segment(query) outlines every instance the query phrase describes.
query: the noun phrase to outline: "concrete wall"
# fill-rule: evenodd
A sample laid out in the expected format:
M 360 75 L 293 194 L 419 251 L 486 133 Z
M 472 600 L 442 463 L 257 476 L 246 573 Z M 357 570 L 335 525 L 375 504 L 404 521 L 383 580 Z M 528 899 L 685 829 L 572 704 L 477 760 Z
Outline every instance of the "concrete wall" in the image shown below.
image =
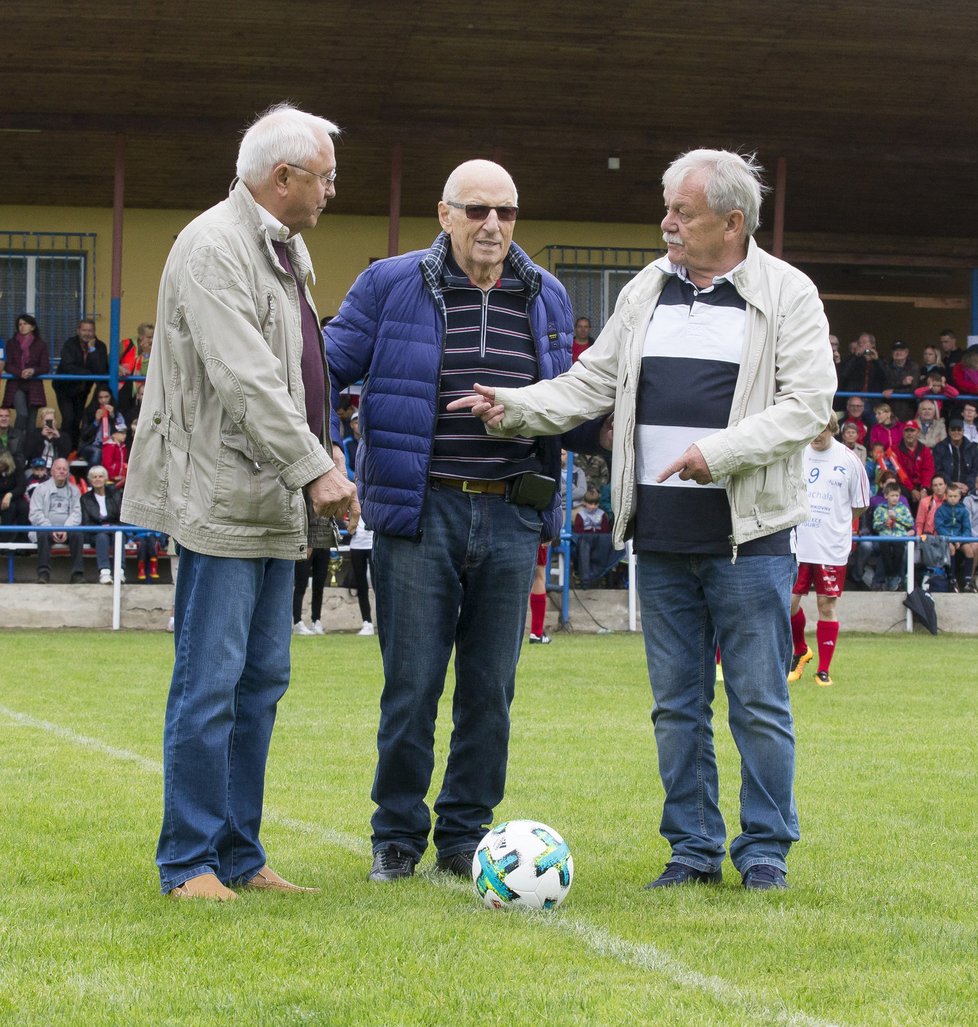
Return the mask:
M 0 584 L 0 628 L 80 628 L 108 630 L 112 623 L 112 589 L 106 585 Z M 902 593 L 851 593 L 843 596 L 838 607 L 843 630 L 879 633 L 904 632 L 906 619 Z M 571 594 L 570 623 L 576 633 L 596 633 L 605 628 L 615 632 L 628 631 L 627 592 L 593 590 Z M 164 630 L 171 612 L 173 588 L 167 584 L 131 584 L 122 586 L 122 628 L 128 630 Z M 942 594 L 934 596 L 941 631 L 978 635 L 978 594 Z M 362 624 L 356 599 L 345 589 L 327 587 L 324 598 L 323 622 L 327 632 L 358 630 Z M 546 620 L 546 631 L 552 634 L 558 628 L 559 594 L 553 592 Z M 816 617 L 813 598 L 805 606 L 812 633 Z M 304 620 L 309 621 L 307 592 Z

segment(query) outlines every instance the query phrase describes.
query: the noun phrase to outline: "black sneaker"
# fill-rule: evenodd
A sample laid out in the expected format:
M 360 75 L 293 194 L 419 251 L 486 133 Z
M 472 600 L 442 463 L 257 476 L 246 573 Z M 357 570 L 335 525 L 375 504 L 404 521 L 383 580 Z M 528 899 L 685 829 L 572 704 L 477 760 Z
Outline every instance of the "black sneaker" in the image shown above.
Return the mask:
M 37 582 L 43 584 L 48 584 L 50 581 L 50 573 L 48 569 L 40 569 L 37 573 Z
M 785 872 L 775 866 L 766 864 L 758 864 L 749 868 L 743 875 L 743 885 L 744 889 L 761 891 L 776 889 L 787 889 L 788 885 L 785 878 Z
M 682 885 L 694 883 L 699 884 L 719 884 L 722 880 L 722 872 L 718 870 L 713 872 L 701 871 L 687 865 L 674 862 L 669 862 L 664 871 L 657 879 L 644 886 L 644 890 Z
M 368 880 L 379 882 L 387 882 L 409 877 L 414 875 L 417 858 L 411 853 L 398 849 L 394 846 L 388 846 L 375 853 L 371 870 L 368 875 Z
M 74 572 L 71 574 L 70 583 L 73 584 L 80 584 L 85 583 L 85 575 L 81 572 Z
M 437 870 L 465 879 L 471 878 L 474 855 L 474 850 L 461 851 L 448 856 L 438 856 L 436 863 Z

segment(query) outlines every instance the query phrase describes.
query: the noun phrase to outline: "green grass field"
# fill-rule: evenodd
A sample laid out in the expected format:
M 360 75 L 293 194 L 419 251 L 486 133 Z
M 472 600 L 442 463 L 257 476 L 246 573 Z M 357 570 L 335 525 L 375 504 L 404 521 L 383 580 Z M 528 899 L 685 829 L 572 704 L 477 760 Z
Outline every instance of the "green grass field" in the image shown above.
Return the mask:
M 370 800 L 380 676 L 377 640 L 348 636 L 295 639 L 293 685 L 281 706 L 269 766 L 264 839 L 273 866 L 293 880 L 323 888 L 315 897 L 248 894 L 231 904 L 177 903 L 161 899 L 153 860 L 161 797 L 160 736 L 173 640 L 161 633 L 4 632 L 0 722 L 0 1022 L 15 1024 L 426 1024 L 886 1025 L 978 1024 L 975 840 L 978 811 L 976 642 L 959 636 L 841 636 L 832 689 L 817 689 L 810 672 L 792 691 L 799 746 L 797 788 L 803 838 L 791 854 L 788 893 L 747 894 L 728 863 L 723 887 L 642 891 L 669 856 L 657 829 L 661 798 L 649 720 L 650 698 L 640 637 L 560 635 L 550 647 L 525 647 L 517 691 L 508 792 L 496 818 L 531 817 L 561 830 L 575 855 L 576 875 L 570 897 L 557 912 L 529 914 L 483 910 L 470 886 L 432 873 L 430 852 L 413 880 L 388 887 L 368 883 Z M 736 828 L 738 769 L 720 697 L 718 739 L 725 817 Z M 450 713 L 445 701 L 439 730 L 442 757 Z

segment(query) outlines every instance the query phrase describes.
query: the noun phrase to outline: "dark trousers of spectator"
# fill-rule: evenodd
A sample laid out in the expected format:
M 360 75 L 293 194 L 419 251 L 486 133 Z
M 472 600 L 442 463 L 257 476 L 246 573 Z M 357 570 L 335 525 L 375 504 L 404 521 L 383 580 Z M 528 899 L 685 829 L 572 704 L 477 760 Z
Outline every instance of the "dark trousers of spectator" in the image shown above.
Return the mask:
M 16 414 L 16 422 L 18 426 L 22 426 L 25 440 L 30 438 L 39 431 L 37 424 L 38 413 L 42 408 L 38 406 L 29 405 L 27 392 L 19 388 L 14 394 L 13 408 Z
M 82 535 L 78 532 L 69 532 L 67 536 L 67 543 L 71 557 L 71 573 L 74 574 L 83 572 Z M 50 571 L 50 556 L 52 533 L 46 532 L 37 532 L 37 553 L 38 557 L 37 566 L 38 571 Z
M 311 619 L 314 623 L 321 620 L 323 594 L 329 566 L 329 551 L 324 549 L 311 549 L 309 559 L 295 562 L 295 581 L 293 595 L 293 624 L 298 623 L 302 618 L 302 609 L 306 588 L 312 575 Z
M 86 395 L 76 396 L 56 392 L 57 400 L 62 420 L 60 432 L 70 439 L 70 451 L 76 451 L 79 444 L 82 420 L 84 416 Z
M 371 551 L 366 549 L 354 549 L 350 548 L 349 555 L 354 577 L 354 581 L 361 617 L 364 622 L 373 622 L 369 601 L 368 568 L 371 563 Z
M 885 576 L 888 581 L 895 578 L 903 579 L 905 572 L 907 556 L 906 546 L 896 543 L 881 543 L 880 548 L 880 554 Z
M 17 525 L 24 525 L 28 523 L 29 510 L 28 501 L 22 496 L 17 498 L 12 497 L 10 504 L 6 510 L 0 510 L 0 524 L 12 526 Z M 0 541 L 20 542 L 26 540 L 26 533 L 14 534 L 4 533 Z
M 589 588 L 610 569 L 613 563 L 612 535 L 608 533 L 582 533 L 574 535 L 578 556 L 578 572 L 582 587 Z

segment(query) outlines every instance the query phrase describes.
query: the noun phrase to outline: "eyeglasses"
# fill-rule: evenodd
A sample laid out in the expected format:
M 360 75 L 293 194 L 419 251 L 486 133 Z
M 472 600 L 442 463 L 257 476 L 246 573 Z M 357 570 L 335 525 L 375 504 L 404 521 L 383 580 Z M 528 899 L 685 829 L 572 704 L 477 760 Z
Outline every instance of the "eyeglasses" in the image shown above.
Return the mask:
M 314 176 L 319 178 L 328 186 L 335 183 L 337 176 L 337 169 L 335 168 L 326 174 L 322 174 L 312 171 L 301 166 L 285 162 L 287 166 Z
M 465 211 L 467 219 L 480 222 L 485 221 L 491 212 L 495 212 L 499 221 L 504 222 L 512 222 L 516 220 L 518 212 L 518 206 L 494 206 L 475 204 L 465 204 L 452 201 L 445 201 L 448 206 Z

